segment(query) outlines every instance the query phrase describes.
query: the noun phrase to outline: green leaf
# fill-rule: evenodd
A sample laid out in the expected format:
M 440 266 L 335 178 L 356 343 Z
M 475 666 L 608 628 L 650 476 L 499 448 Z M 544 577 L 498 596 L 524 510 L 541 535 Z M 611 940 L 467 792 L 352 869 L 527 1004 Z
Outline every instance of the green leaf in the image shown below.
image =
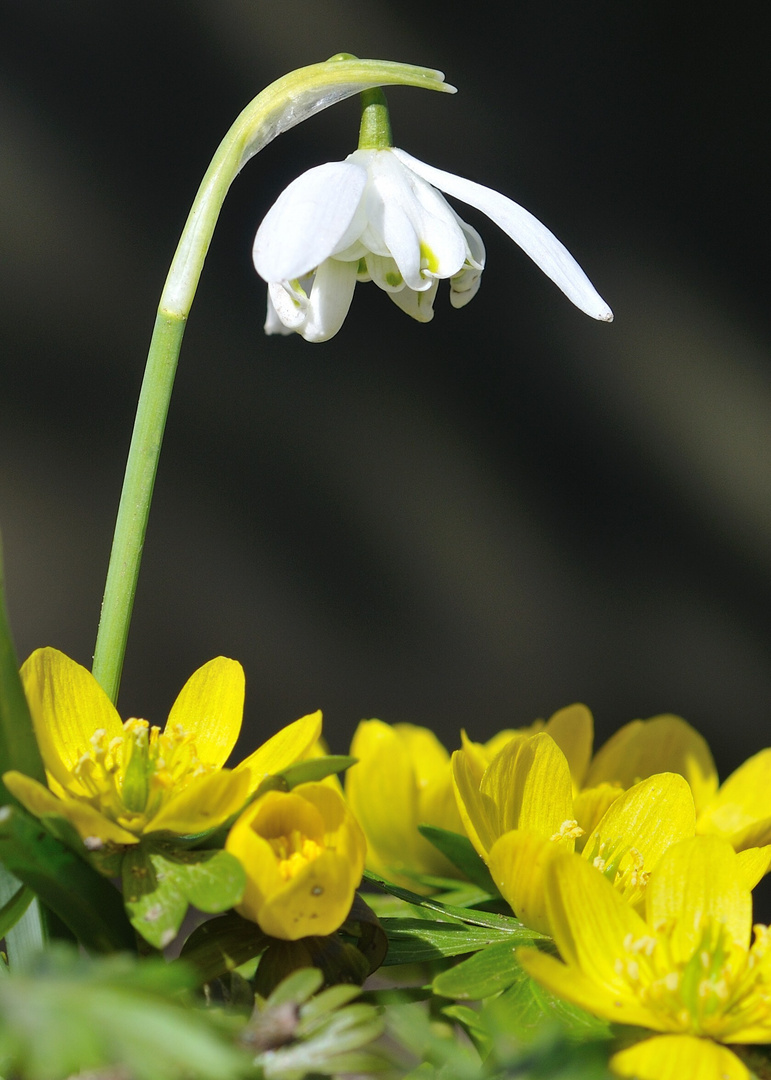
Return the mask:
M 279 775 L 284 779 L 290 790 L 300 784 L 320 781 L 329 776 L 341 772 L 357 762 L 355 757 L 344 755 L 324 755 L 326 756 L 301 761 L 283 769 Z
M 51 835 L 34 819 L 24 811 L 10 806 L 0 807 L 0 859 L 11 873 L 32 890 L 48 908 L 54 912 L 87 949 L 104 952 L 120 949 L 135 950 L 135 937 L 127 920 L 120 895 L 111 883 Z
M 263 952 L 270 940 L 256 924 L 243 918 L 234 911 L 207 921 L 194 930 L 183 947 L 179 958 L 196 968 L 200 983 L 210 982 L 239 967 Z
M 515 957 L 515 949 L 525 941 L 518 938 L 514 940 L 510 937 L 506 940 L 495 943 L 435 977 L 432 984 L 435 994 L 460 1000 L 478 1000 L 500 992 L 512 984 L 522 971 Z
M 9 930 L 13 928 L 25 912 L 34 897 L 34 893 L 26 886 L 20 885 L 16 892 L 5 902 L 0 910 L 0 938 L 5 937 Z
M 45 771 L 35 737 L 30 713 L 19 674 L 19 666 L 8 622 L 4 594 L 4 577 L 1 541 L 0 537 L 0 804 L 19 805 L 17 801 L 7 790 L 2 781 L 3 773 L 15 769 L 46 785 Z
M 43 954 L 32 972 L 0 979 L 0 1066 L 5 1074 L 32 1080 L 56 1080 L 88 1070 L 107 1070 L 141 1080 L 164 1080 L 182 1076 L 207 1080 L 231 1080 L 248 1069 L 248 1059 L 227 1042 L 205 1013 L 187 1008 L 173 998 L 194 981 L 185 966 L 152 959 L 138 960 L 125 954 L 93 960 L 60 946 Z
M 414 906 L 438 913 L 445 918 L 452 918 L 467 924 L 514 932 L 524 928 L 522 923 L 513 916 L 502 915 L 444 904 L 434 898 L 421 896 L 402 888 L 365 869 L 364 880 L 377 885 L 389 894 Z M 534 939 L 546 940 L 546 936 L 529 930 Z
M 355 938 L 356 947 L 367 961 L 368 974 L 372 974 L 384 962 L 388 948 L 388 938 L 379 919 L 362 897 L 356 892 L 349 914 L 340 929 L 342 934 Z
M 239 861 L 231 854 L 222 850 L 196 850 L 178 849 L 170 845 L 145 840 L 127 850 L 123 860 L 122 873 L 124 901 L 131 923 L 144 939 L 157 948 L 164 948 L 174 939 L 190 904 L 207 913 L 217 913 L 226 910 L 241 900 L 246 884 L 246 875 Z
M 544 988 L 527 974 L 515 959 L 508 963 L 510 984 L 502 995 L 487 1004 L 486 1011 L 490 1028 L 524 1040 L 531 1039 L 536 1031 L 545 1024 L 558 1024 L 567 1035 L 579 1041 L 608 1038 L 611 1034 L 610 1023 L 596 1017 L 577 1006 L 563 1000 Z
M 384 965 L 420 963 L 445 957 L 450 957 L 478 951 L 502 942 L 510 951 L 515 945 L 534 944 L 535 932 L 522 928 L 501 930 L 487 927 L 480 927 L 457 921 L 434 921 L 418 918 L 399 918 L 383 918 L 381 922 L 389 938 L 389 949 Z
M 494 883 L 487 867 L 467 837 L 435 826 L 421 824 L 418 828 L 420 833 L 472 882 L 482 889 L 491 897 L 500 896 L 499 891 Z

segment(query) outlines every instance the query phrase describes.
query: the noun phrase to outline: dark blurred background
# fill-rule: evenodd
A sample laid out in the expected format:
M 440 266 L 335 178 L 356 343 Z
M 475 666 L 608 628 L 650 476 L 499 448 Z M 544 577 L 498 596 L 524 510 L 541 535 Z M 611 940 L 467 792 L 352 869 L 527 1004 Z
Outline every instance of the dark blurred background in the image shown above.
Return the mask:
M 11 614 L 20 655 L 49 643 L 90 664 L 124 460 L 155 307 L 182 224 L 213 150 L 239 110 L 265 85 L 291 69 L 343 51 L 440 67 L 460 90 L 455 97 L 397 88 L 389 94 L 396 143 L 424 160 L 507 192 L 546 222 L 571 249 L 617 314 L 613 326 L 595 323 L 577 311 L 495 226 L 457 206 L 483 234 L 489 256 L 481 291 L 470 306 L 454 312 L 441 288 L 432 325 L 414 324 L 372 285 L 360 286 L 342 333 L 322 346 L 262 335 L 266 289 L 250 266 L 253 232 L 276 195 L 297 173 L 355 149 L 359 106 L 348 100 L 280 138 L 245 168 L 226 202 L 186 334 L 158 482 L 121 694 L 122 712 L 162 722 L 178 688 L 196 667 L 219 652 L 241 659 L 247 674 L 247 745 L 319 706 L 332 747 L 341 752 L 362 716 L 430 725 L 454 746 L 461 726 L 480 738 L 582 699 L 594 710 L 600 741 L 624 721 L 665 711 L 680 713 L 709 737 L 723 774 L 767 743 L 771 674 L 771 369 L 768 352 L 768 70 L 762 8 L 526 0 L 504 8 L 401 0 L 319 0 L 278 5 L 252 0 L 3 0 L 0 11 L 0 503 Z

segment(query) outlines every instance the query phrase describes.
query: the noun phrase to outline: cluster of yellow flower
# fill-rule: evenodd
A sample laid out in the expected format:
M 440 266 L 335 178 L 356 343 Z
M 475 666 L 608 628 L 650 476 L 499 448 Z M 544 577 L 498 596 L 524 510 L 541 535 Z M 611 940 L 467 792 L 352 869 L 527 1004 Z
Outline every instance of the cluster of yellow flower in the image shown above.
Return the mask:
M 351 750 L 360 763 L 347 774 L 346 794 L 368 837 L 367 866 L 387 877 L 408 882 L 411 875 L 455 872 L 417 831 L 421 823 L 465 833 L 487 865 L 498 889 L 523 923 L 554 938 L 561 960 L 536 949 L 519 949 L 518 958 L 527 972 L 556 994 L 603 1018 L 665 1034 L 641 1039 L 614 1055 L 610 1063 L 616 1075 L 644 1080 L 680 1080 L 684 1076 L 718 1080 L 746 1080 L 750 1074 L 742 1061 L 722 1044 L 771 1043 L 771 930 L 756 925 L 752 944 L 752 889 L 771 866 L 771 749 L 760 751 L 720 786 L 712 756 L 704 739 L 679 717 L 666 715 L 625 725 L 592 757 L 593 721 L 587 708 L 576 704 L 527 729 L 501 732 L 483 746 L 467 740 L 451 757 L 428 730 L 367 720 L 358 727 Z
M 16 771 L 2 777 L 9 791 L 37 818 L 66 818 L 89 851 L 123 850 L 169 836 L 183 843 L 225 828 L 224 848 L 243 866 L 247 884 L 235 909 L 269 936 L 291 941 L 335 932 L 346 919 L 365 866 L 398 884 L 418 889 L 422 878 L 454 876 L 460 873 L 419 832 L 422 824 L 465 835 L 486 864 L 501 895 L 524 924 L 553 938 L 561 959 L 537 949 L 519 949 L 518 958 L 526 971 L 556 994 L 606 1019 L 658 1032 L 617 1052 L 610 1063 L 617 1075 L 655 1080 L 685 1076 L 738 1079 L 750 1076 L 743 1062 L 722 1044 L 771 1043 L 771 930 L 752 924 L 752 889 L 771 867 L 771 748 L 743 764 L 721 787 L 707 742 L 682 719 L 669 715 L 625 725 L 593 756 L 593 720 L 585 706 L 573 705 L 526 729 L 503 731 L 483 745 L 462 737 L 462 747 L 451 756 L 430 731 L 413 725 L 363 721 L 354 736 L 344 793 L 334 776 L 278 791 L 264 780 L 318 754 L 322 715 L 314 713 L 287 726 L 233 769 L 223 768 L 241 731 L 244 675 L 238 662 L 220 657 L 205 665 L 189 679 L 172 708 L 164 732 L 136 718 L 123 722 L 90 672 L 54 649 L 41 649 L 24 664 L 22 677 L 48 779 L 48 787 Z

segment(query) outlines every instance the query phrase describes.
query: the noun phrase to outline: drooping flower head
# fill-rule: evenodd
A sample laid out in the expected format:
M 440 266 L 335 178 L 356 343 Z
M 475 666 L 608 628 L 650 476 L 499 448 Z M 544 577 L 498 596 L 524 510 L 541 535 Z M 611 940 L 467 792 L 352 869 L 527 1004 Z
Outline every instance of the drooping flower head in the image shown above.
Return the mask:
M 451 305 L 462 308 L 477 292 L 485 262 L 485 248 L 479 234 L 456 214 L 441 192 L 456 197 L 481 211 L 507 233 L 582 311 L 601 321 L 612 321 L 612 312 L 562 243 L 529 212 L 500 193 L 424 163 L 392 145 L 389 120 L 382 90 L 366 91 L 359 148 L 344 161 L 324 164 L 305 172 L 283 191 L 257 230 L 253 250 L 254 267 L 269 285 L 268 313 L 266 333 L 300 333 L 307 341 L 325 341 L 338 332 L 348 311 L 357 281 L 374 281 L 403 310 L 421 323 L 431 320 L 439 280 L 449 279 Z
M 712 1080 L 746 1080 L 750 1073 L 737 1057 L 720 1044 L 771 1043 L 771 930 L 755 925 L 752 943 L 752 900 L 741 870 L 741 859 L 721 837 L 705 836 L 688 838 L 670 847 L 653 873 L 646 895 L 644 919 L 612 887 L 583 860 L 570 855 L 553 859 L 545 874 L 545 891 L 554 937 L 563 961 L 534 950 L 519 950 L 518 956 L 527 972 L 558 995 L 614 1022 L 647 1028 L 665 1034 L 637 1043 L 611 1058 L 611 1067 L 617 1075 L 644 1080 L 677 1080 L 690 1075 Z
M 238 858 L 247 874 L 246 890 L 236 910 L 246 918 L 256 922 L 267 935 L 286 940 L 297 940 L 303 937 L 331 934 L 338 929 L 347 916 L 363 871 L 366 843 L 362 831 L 341 795 L 330 786 L 322 783 L 300 784 L 290 792 L 269 791 L 249 806 L 233 825 L 226 842 L 226 850 Z
M 22 667 L 21 674 L 48 780 L 49 788 L 18 772 L 5 773 L 4 782 L 19 801 L 35 816 L 51 814 L 67 818 L 88 845 L 97 848 L 106 841 L 129 846 L 148 833 L 196 834 L 212 829 L 239 811 L 263 777 L 306 757 L 321 732 L 320 712 L 301 719 L 279 732 L 232 770 L 223 768 L 241 729 L 244 695 L 244 671 L 236 661 L 219 656 L 191 675 L 174 703 L 163 731 L 134 717 L 122 723 L 118 713 L 91 673 L 56 649 L 46 648 L 35 651 Z

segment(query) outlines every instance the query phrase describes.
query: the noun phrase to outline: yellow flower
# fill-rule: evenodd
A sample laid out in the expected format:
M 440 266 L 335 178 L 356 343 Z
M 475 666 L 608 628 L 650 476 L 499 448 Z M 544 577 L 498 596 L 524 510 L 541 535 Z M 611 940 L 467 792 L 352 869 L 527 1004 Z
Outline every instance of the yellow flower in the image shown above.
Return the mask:
M 750 891 L 742 881 L 741 859 L 724 839 L 712 836 L 692 837 L 669 847 L 647 885 L 644 920 L 585 860 L 566 855 L 552 860 L 545 874 L 545 890 L 551 925 L 563 962 L 535 950 L 519 950 L 518 957 L 527 972 L 558 995 L 610 1021 L 648 1028 L 664 1034 L 638 1043 L 614 1055 L 610 1065 L 617 1075 L 645 1080 L 679 1080 L 683 1077 L 697 1077 L 701 1080 L 744 1080 L 750 1074 L 741 1061 L 721 1044 L 771 1043 L 771 930 L 756 925 L 752 944 L 752 904 Z
M 488 865 L 494 881 L 518 917 L 529 926 L 546 934 L 551 931 L 543 884 L 546 867 L 561 852 L 573 852 L 579 846 L 585 859 L 616 886 L 631 904 L 641 902 L 650 873 L 671 843 L 694 834 L 695 815 L 692 794 L 684 778 L 674 773 L 657 774 L 635 785 L 612 802 L 588 838 L 574 817 L 571 776 L 567 760 L 550 735 L 542 732 L 509 741 L 493 759 L 477 785 L 464 750 L 452 757 L 459 807 L 469 836 Z
M 748 848 L 771 844 L 771 749 L 765 749 L 747 760 L 729 776 L 714 795 L 701 808 L 697 821 L 697 833 L 713 833 L 728 839 L 736 850 L 741 852 Z
M 647 720 L 635 720 L 623 726 L 591 757 L 594 734 L 592 713 L 583 704 L 573 704 L 554 713 L 548 721 L 538 720 L 528 727 L 501 731 L 485 744 L 475 744 L 464 738 L 464 750 L 473 758 L 475 774 L 479 777 L 495 755 L 509 742 L 543 731 L 552 737 L 568 761 L 573 787 L 575 818 L 586 833 L 591 832 L 609 806 L 622 792 L 641 780 L 657 773 L 674 772 L 683 776 L 691 787 L 697 812 L 710 802 L 717 788 L 717 772 L 709 747 L 701 735 L 683 719 L 668 713 Z M 767 813 L 771 820 L 771 799 Z
M 300 784 L 290 792 L 269 791 L 251 804 L 233 825 L 226 842 L 226 850 L 238 858 L 247 873 L 246 891 L 236 910 L 246 918 L 255 922 L 270 936 L 286 940 L 331 934 L 342 924 L 349 912 L 364 866 L 366 843 L 363 833 L 343 799 L 333 788 L 322 783 Z
M 208 662 L 191 676 L 173 705 L 163 732 L 134 717 L 122 723 L 116 709 L 89 671 L 57 650 L 46 648 L 35 651 L 22 667 L 21 674 L 50 788 L 16 771 L 3 775 L 7 788 L 35 816 L 51 814 L 67 817 L 87 844 L 98 849 L 103 843 L 134 844 L 146 833 L 196 834 L 216 827 L 238 812 L 263 777 L 305 757 L 321 732 L 320 712 L 288 725 L 231 771 L 223 768 L 241 729 L 245 678 L 240 664 L 223 656 Z
M 389 725 L 378 720 L 367 720 L 358 724 L 349 753 L 359 761 L 347 771 L 345 783 L 346 797 L 367 838 L 367 868 L 411 889 L 420 888 L 408 873 L 458 877 L 458 871 L 418 831 L 418 825 L 427 824 L 460 833 L 464 831 L 455 801 L 448 753 L 432 732 L 425 728 L 406 724 Z

